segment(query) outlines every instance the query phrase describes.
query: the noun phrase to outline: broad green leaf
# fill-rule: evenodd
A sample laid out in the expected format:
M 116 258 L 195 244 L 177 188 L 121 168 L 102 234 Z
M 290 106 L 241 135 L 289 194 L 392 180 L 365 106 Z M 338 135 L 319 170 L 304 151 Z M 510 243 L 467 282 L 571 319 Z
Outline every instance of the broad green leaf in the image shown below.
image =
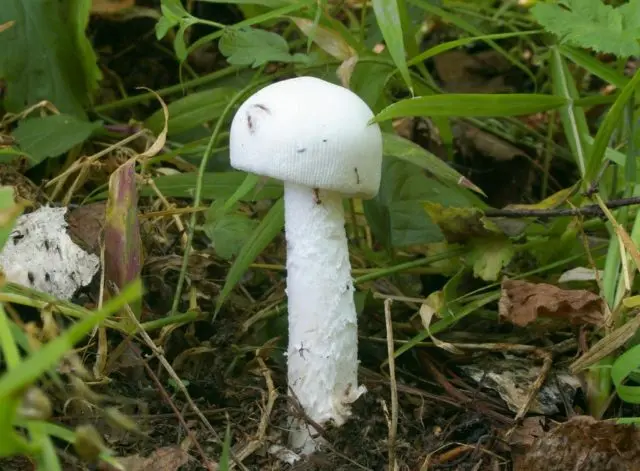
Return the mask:
M 100 129 L 102 122 L 88 122 L 66 114 L 60 114 L 37 118 L 29 118 L 20 122 L 14 136 L 22 150 L 32 158 L 32 166 L 47 158 L 60 155 L 88 139 L 94 131 Z
M 431 199 L 425 199 L 423 202 L 423 208 L 428 213 L 431 218 L 441 229 L 449 243 L 460 243 L 472 241 L 477 238 L 492 237 L 503 234 L 494 224 L 486 220 L 481 210 L 472 206 L 462 206 L 446 205 Z
M 509 263 L 515 254 L 515 250 L 511 241 L 506 237 L 495 236 L 495 237 L 480 238 L 472 241 L 470 249 L 466 257 L 467 262 L 472 266 L 475 277 L 479 278 L 485 281 L 496 281 L 501 273 L 502 269 Z
M 218 119 L 231 99 L 238 91 L 228 87 L 224 87 L 193 93 L 188 95 L 169 104 L 168 107 L 169 112 L 168 133 L 169 136 L 175 136 L 213 120 Z M 145 126 L 156 134 L 160 133 L 164 125 L 164 117 L 163 110 L 160 109 L 145 121 Z
M 445 206 L 465 207 L 474 206 L 477 199 L 471 192 L 456 186 L 450 186 L 428 177 L 418 167 L 402 160 L 385 156 L 383 160 L 383 169 L 380 190 L 375 198 L 364 202 L 365 215 L 374 235 L 387 247 L 398 247 L 444 241 L 442 233 L 436 224 L 432 222 L 423 209 L 423 201 L 436 201 Z
M 256 220 L 250 219 L 246 216 L 241 214 L 226 214 L 215 220 L 206 222 L 203 227 L 205 232 L 211 241 L 217 255 L 224 259 L 230 259 L 239 253 L 244 244 L 256 227 L 258 223 Z
M 74 348 L 75 344 L 81 340 L 97 325 L 111 315 L 121 310 L 125 305 L 134 302 L 142 296 L 142 287 L 140 279 L 128 286 L 116 297 L 106 303 L 101 310 L 93 312 L 85 318 L 77 322 L 60 334 L 53 340 L 44 345 L 38 350 L 24 359 L 20 368 L 7 372 L 0 377 L 0 403 L 5 401 L 19 390 L 31 384 L 52 367 Z
M 640 386 L 635 386 L 623 384 L 628 376 L 640 372 L 640 345 L 636 345 L 625 352 L 615 360 L 611 368 L 611 377 L 616 389 L 617 394 L 623 401 L 635 404 L 640 404 Z
M 376 17 L 377 22 L 382 33 L 387 48 L 402 77 L 411 93 L 413 94 L 413 87 L 406 58 L 404 41 L 400 11 L 398 3 L 405 0 L 373 0 L 372 4 Z
M 462 175 L 439 158 L 425 149 L 411 141 L 395 134 L 383 132 L 383 151 L 385 155 L 392 156 L 413 164 L 426 170 L 434 176 L 446 183 L 463 186 L 484 195 L 481 189 L 476 186 Z
M 539 2 L 530 10 L 534 17 L 546 30 L 559 37 L 562 42 L 580 47 L 593 49 L 598 52 L 611 53 L 623 58 L 640 54 L 640 46 L 638 42 L 640 23 L 640 0 L 631 0 L 627 3 L 617 8 L 607 5 L 600 0 L 562 0 L 562 5 Z
M 0 35 L 0 78 L 8 82 L 4 102 L 8 111 L 18 112 L 43 100 L 51 101 L 61 112 L 80 118 L 86 118 L 84 109 L 90 102 L 101 76 L 92 47 L 85 34 L 85 29 L 89 18 L 90 0 L 45 1 L 41 0 L 3 0 L 0 10 L 0 23 L 15 21 L 14 25 Z
M 240 280 L 250 265 L 284 227 L 284 198 L 280 198 L 271 208 L 267 214 L 255 229 L 240 250 L 238 255 L 229 270 L 226 277 L 225 282 L 216 302 L 216 315 L 233 289 Z
M 588 159 L 586 171 L 583 179 L 586 186 L 590 185 L 592 181 L 596 176 L 601 165 L 612 134 L 619 124 L 622 114 L 627 103 L 631 98 L 636 88 L 640 83 L 640 70 L 637 70 L 633 77 L 623 89 L 607 113 L 606 117 L 600 125 L 593 144 L 591 148 L 591 152 Z
M 228 172 L 217 172 L 205 173 L 203 177 L 202 194 L 202 200 L 225 199 L 230 198 L 245 181 L 247 173 L 237 171 L 230 171 Z M 193 198 L 193 193 L 198 177 L 197 173 L 184 173 L 165 176 L 156 177 L 153 182 L 166 197 Z M 258 185 L 255 191 L 242 196 L 241 201 L 250 201 L 279 198 L 283 193 L 282 183 L 276 180 L 270 179 L 263 185 Z M 150 195 L 154 194 L 147 186 L 141 190 L 141 195 Z
M 218 46 L 220 51 L 227 59 L 230 64 L 235 65 L 258 67 L 269 62 L 294 62 L 303 63 L 307 61 L 307 56 L 303 54 L 290 54 L 289 49 L 289 45 L 283 37 L 275 33 L 269 31 L 251 28 L 235 29 L 237 28 L 229 28 L 224 33 L 220 39 Z
M 406 116 L 440 116 L 463 117 L 496 117 L 529 115 L 558 108 L 568 103 L 565 98 L 551 95 L 531 94 L 442 94 L 438 95 L 419 97 L 403 100 L 389 106 L 376 115 L 373 121 L 378 122 Z
M 265 13 L 250 17 L 234 25 L 234 28 L 239 29 L 279 19 L 295 12 L 302 10 L 309 5 L 317 3 L 317 0 L 298 0 L 285 6 L 275 9 L 273 9 Z M 218 30 L 216 32 L 203 36 L 191 44 L 186 52 L 190 53 L 196 50 L 206 44 L 210 44 L 213 41 L 221 37 L 225 32 L 225 30 Z
M 579 97 L 577 89 L 572 76 L 563 58 L 557 49 L 552 47 L 550 55 L 550 64 L 552 83 L 552 89 L 555 95 L 563 97 L 567 100 L 567 104 L 560 108 L 559 112 L 565 136 L 569 145 L 581 175 L 584 175 L 586 168 L 586 162 L 588 150 L 585 145 L 585 139 L 589 134 L 589 130 L 583 108 L 575 106 L 574 101 Z

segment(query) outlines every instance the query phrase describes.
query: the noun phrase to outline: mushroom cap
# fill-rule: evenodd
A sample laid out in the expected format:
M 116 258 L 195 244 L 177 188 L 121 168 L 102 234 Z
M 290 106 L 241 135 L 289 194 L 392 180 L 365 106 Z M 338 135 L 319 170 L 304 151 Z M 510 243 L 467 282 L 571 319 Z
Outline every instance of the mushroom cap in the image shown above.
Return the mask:
M 379 125 L 367 123 L 375 115 L 360 97 L 346 88 L 312 77 L 299 77 L 274 83 L 258 91 L 244 102 L 235 114 L 230 130 L 230 160 L 233 168 L 313 188 L 335 191 L 348 196 L 371 198 L 377 194 L 380 185 L 382 156 L 382 137 Z

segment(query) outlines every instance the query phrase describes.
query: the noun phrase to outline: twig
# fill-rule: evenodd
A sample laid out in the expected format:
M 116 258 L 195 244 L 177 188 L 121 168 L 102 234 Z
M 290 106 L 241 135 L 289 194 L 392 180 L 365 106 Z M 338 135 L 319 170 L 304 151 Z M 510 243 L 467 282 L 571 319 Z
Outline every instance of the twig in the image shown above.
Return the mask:
M 546 380 L 553 362 L 553 355 L 549 352 L 542 350 L 538 350 L 537 353 L 543 359 L 543 363 L 538 376 L 529 391 L 526 401 L 520 408 L 514 419 L 515 423 L 513 427 L 506 433 L 506 438 L 509 438 L 519 425 L 521 419 L 526 415 Z
M 398 396 L 395 369 L 393 330 L 391 315 L 391 305 L 393 301 L 387 298 L 384 302 L 385 321 L 387 337 L 387 345 L 391 398 L 391 420 L 389 424 L 388 437 L 388 465 L 390 470 L 395 471 L 398 469 L 395 457 L 395 447 L 397 434 L 398 416 Z
M 489 209 L 483 211 L 485 216 L 490 217 L 520 218 L 523 217 L 538 217 L 542 218 L 555 217 L 563 217 L 583 215 L 583 216 L 602 217 L 604 213 L 597 203 L 576 208 L 554 209 Z M 614 209 L 622 207 L 640 204 L 640 197 L 631 197 L 612 200 L 605 203 L 606 207 L 610 209 Z
M 172 367 L 166 359 L 162 351 L 145 331 L 137 318 L 127 304 L 126 311 L 130 319 L 135 325 L 139 334 L 151 350 L 185 397 L 188 404 L 208 430 L 210 431 L 217 443 L 223 443 L 219 435 L 208 420 L 194 402 L 184 384 Z M 190 430 L 179 412 L 171 400 L 167 397 L 165 397 L 172 408 L 177 415 L 181 423 L 193 441 L 202 457 L 206 459 L 205 455 L 197 440 Z M 143 362 L 152 379 L 156 384 L 159 390 L 162 394 L 166 394 L 161 384 L 150 368 L 147 362 Z M 230 455 L 232 459 L 241 469 L 246 470 L 246 468 L 232 451 Z
M 270 370 L 267 367 L 263 359 L 258 356 L 256 358 L 260 366 L 260 370 L 264 378 L 268 389 L 267 400 L 266 404 L 264 408 L 258 428 L 257 437 L 253 438 L 241 450 L 236 453 L 240 461 L 243 461 L 254 453 L 264 445 L 267 437 L 267 428 L 274 405 L 278 395 L 277 391 L 274 385 Z

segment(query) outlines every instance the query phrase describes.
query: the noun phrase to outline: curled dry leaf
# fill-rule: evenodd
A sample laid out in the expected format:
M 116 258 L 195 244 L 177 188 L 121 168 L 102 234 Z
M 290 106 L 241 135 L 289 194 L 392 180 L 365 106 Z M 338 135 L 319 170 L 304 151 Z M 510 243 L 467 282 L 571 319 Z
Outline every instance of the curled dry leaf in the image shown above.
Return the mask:
M 606 421 L 599 421 L 587 416 L 577 416 L 562 424 L 543 436 L 535 439 L 530 449 L 522 456 L 514 460 L 514 471 L 571 471 L 575 470 L 586 471 L 628 471 L 637 470 L 640 462 L 640 430 L 632 425 L 620 425 Z
M 564 290 L 550 284 L 538 283 L 533 283 L 517 280 L 505 280 L 502 284 L 502 294 L 499 303 L 499 313 L 501 318 L 519 326 L 524 326 L 534 321 L 539 317 L 553 318 L 568 321 L 572 324 L 590 324 L 600 326 L 604 320 L 603 311 L 604 307 L 602 299 L 597 295 L 586 290 Z
M 349 88 L 350 79 L 352 75 L 358 60 L 358 56 L 356 52 L 342 37 L 339 33 L 307 19 L 298 17 L 291 18 L 301 31 L 328 54 L 337 59 L 343 61 L 337 71 L 337 75 L 344 87 Z

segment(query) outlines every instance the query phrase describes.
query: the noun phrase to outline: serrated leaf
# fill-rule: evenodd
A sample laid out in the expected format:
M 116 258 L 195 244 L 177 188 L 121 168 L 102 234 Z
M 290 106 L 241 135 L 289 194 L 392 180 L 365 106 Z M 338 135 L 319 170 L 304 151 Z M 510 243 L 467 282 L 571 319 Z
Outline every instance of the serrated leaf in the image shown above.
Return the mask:
M 577 46 L 592 49 L 598 52 L 610 53 L 622 57 L 627 57 L 640 54 L 640 45 L 638 41 L 640 34 L 640 0 L 632 0 L 619 8 L 615 8 L 598 0 L 564 0 L 561 5 L 544 3 L 537 3 L 531 10 L 534 17 L 544 28 L 559 37 L 560 41 Z
M 46 158 L 60 155 L 89 138 L 93 132 L 101 127 L 102 122 L 88 122 L 66 114 L 60 114 L 39 118 L 29 118 L 20 122 L 14 134 L 20 148 L 32 158 L 32 166 Z
M 303 63 L 307 61 L 308 56 L 301 54 L 290 54 L 289 49 L 289 45 L 283 37 L 273 32 L 251 28 L 236 29 L 228 28 L 220 39 L 218 46 L 220 51 L 227 59 L 230 64 L 235 65 L 257 67 L 261 66 L 269 62 L 284 62 L 289 63 L 296 62 Z
M 240 280 L 250 265 L 255 259 L 266 247 L 282 230 L 284 226 L 284 198 L 280 198 L 271 208 L 267 214 L 255 229 L 240 250 L 238 256 L 232 265 L 227 274 L 223 288 L 220 293 L 216 302 L 216 313 L 218 312 L 235 286 Z
M 168 105 L 169 114 L 168 133 L 169 136 L 175 136 L 208 122 L 219 118 L 222 114 L 225 108 L 237 90 L 227 87 L 223 87 L 190 94 L 183 98 L 177 100 Z M 160 132 L 164 125 L 164 114 L 161 108 L 145 121 L 145 126 L 156 134 Z
M 88 105 L 101 77 L 101 73 L 96 63 L 96 56 L 85 34 L 92 0 L 45 1 L 33 0 L 3 0 L 0 10 L 0 24 L 11 21 L 15 22 L 13 27 L 0 34 L 0 76 L 7 84 L 4 102 L 8 111 L 18 112 L 29 106 L 44 100 L 50 101 L 62 112 L 81 118 L 85 117 L 84 107 Z

